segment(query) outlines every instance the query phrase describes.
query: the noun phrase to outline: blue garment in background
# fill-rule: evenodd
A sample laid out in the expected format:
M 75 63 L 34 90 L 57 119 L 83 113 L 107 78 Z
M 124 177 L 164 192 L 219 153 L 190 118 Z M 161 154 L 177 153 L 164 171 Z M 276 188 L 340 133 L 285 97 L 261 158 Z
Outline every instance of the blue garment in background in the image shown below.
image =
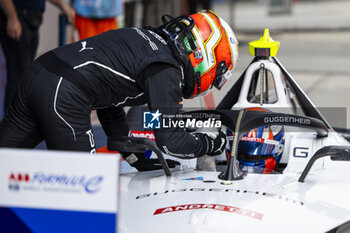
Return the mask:
M 75 9 L 78 15 L 88 18 L 94 18 L 98 19 L 107 18 L 112 18 L 117 16 L 121 14 L 122 12 L 122 7 L 121 0 L 75 0 Z

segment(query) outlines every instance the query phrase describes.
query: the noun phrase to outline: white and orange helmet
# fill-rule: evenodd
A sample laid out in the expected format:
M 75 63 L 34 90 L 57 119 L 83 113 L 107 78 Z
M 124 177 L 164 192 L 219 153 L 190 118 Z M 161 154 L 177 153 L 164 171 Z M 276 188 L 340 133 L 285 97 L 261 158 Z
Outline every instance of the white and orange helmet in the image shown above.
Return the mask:
M 163 26 L 163 31 L 166 32 L 180 54 L 189 56 L 192 65 L 196 74 L 196 78 L 193 93 L 187 98 L 191 98 L 205 93 L 213 86 L 220 90 L 227 81 L 232 76 L 232 72 L 236 65 L 238 57 L 238 42 L 234 33 L 230 27 L 225 21 L 212 11 L 203 11 L 187 16 L 181 16 L 171 20 Z

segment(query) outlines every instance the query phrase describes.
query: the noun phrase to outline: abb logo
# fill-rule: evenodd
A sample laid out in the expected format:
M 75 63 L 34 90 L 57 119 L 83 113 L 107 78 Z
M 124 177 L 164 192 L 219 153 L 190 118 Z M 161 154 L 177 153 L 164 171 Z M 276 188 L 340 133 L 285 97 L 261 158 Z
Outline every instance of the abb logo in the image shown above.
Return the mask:
M 9 177 L 9 181 L 18 182 L 28 182 L 30 181 L 30 177 L 28 173 L 11 173 Z

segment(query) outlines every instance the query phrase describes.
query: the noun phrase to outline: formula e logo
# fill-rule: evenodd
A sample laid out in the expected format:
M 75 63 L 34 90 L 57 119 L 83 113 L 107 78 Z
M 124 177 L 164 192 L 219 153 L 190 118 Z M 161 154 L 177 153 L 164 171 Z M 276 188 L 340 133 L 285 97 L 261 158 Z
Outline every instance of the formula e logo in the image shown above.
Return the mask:
M 93 194 L 101 190 L 101 185 L 105 178 L 101 175 L 90 176 L 82 175 L 71 175 L 63 174 L 47 173 L 40 171 L 38 171 L 30 174 L 22 172 L 11 172 L 8 179 L 9 183 L 8 190 L 15 191 L 27 191 L 34 192 L 32 191 L 53 192 L 60 192 L 79 193 L 84 192 L 89 194 Z
M 160 114 L 158 109 L 156 112 L 144 112 L 143 117 L 143 128 L 146 129 L 160 129 L 161 125 L 161 112 Z

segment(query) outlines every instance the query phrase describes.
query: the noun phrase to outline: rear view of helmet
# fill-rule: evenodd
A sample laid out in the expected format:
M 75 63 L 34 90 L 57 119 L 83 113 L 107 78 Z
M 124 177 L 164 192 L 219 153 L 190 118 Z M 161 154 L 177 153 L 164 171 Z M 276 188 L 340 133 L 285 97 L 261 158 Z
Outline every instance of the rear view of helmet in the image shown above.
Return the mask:
M 236 65 L 238 57 L 238 42 L 235 35 L 232 30 L 226 22 L 212 11 L 203 11 L 189 16 L 180 16 L 167 22 L 165 15 L 163 18 L 164 24 L 161 28 L 167 35 L 179 56 L 188 56 L 195 73 L 194 77 L 189 80 L 184 81 L 185 89 L 184 98 L 191 98 L 204 94 L 213 86 L 220 90 L 227 81 L 231 78 L 233 70 Z
M 264 168 L 264 173 L 269 173 L 274 170 L 275 170 L 281 158 L 283 152 L 284 144 L 284 126 L 261 126 L 263 127 L 256 128 L 246 133 L 239 142 L 237 158 L 242 166 L 257 167 Z M 231 152 L 233 131 L 227 130 L 227 135 L 229 139 L 228 147 L 226 152 L 229 157 Z M 258 107 L 256 108 L 250 108 L 246 110 L 262 111 L 268 112 L 268 110 Z

